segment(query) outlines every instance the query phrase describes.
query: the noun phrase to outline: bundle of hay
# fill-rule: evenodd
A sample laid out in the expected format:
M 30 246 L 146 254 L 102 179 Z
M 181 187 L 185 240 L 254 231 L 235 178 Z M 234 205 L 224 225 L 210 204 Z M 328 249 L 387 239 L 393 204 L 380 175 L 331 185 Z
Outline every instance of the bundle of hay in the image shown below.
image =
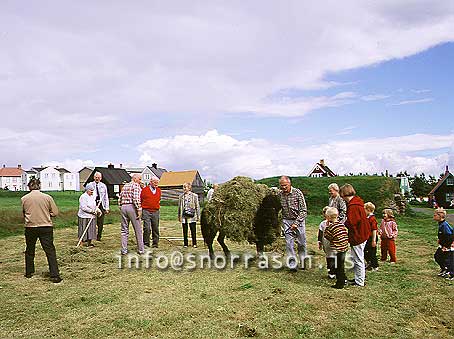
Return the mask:
M 257 184 L 250 178 L 238 176 L 220 186 L 215 192 L 212 199 L 205 207 L 202 213 L 201 227 L 203 236 L 209 247 L 219 230 L 223 247 L 223 238 L 227 237 L 231 240 L 238 242 L 247 241 L 251 243 L 271 244 L 279 234 L 280 229 L 277 220 L 277 216 L 280 206 L 279 200 L 276 194 L 264 184 Z

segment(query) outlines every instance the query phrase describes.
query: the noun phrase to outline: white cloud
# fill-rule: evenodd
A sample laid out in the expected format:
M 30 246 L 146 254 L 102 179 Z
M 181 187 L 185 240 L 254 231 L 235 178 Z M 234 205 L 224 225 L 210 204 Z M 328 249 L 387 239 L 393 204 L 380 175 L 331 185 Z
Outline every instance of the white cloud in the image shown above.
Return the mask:
M 168 138 L 151 139 L 140 145 L 139 149 L 142 153 L 140 160 L 145 164 L 152 160 L 171 170 L 181 170 L 198 169 L 205 178 L 214 181 L 222 181 L 227 180 L 237 175 L 244 175 L 256 178 L 260 178 L 285 174 L 294 176 L 307 175 L 314 163 L 320 159 L 325 159 L 328 165 L 338 174 L 366 172 L 371 174 L 383 172 L 387 169 L 391 174 L 406 169 L 409 173 L 420 172 L 437 174 L 441 172 L 449 161 L 449 152 L 445 149 L 453 149 L 454 135 L 432 135 L 418 134 L 399 137 L 377 138 L 341 142 L 337 141 L 315 146 L 303 147 L 297 147 L 274 143 L 261 139 L 238 140 L 228 135 L 219 134 L 215 129 L 201 135 L 179 135 Z M 437 156 L 425 156 L 418 153 L 435 152 Z
M 284 88 L 312 89 L 329 87 L 334 84 L 325 78 L 328 73 L 361 67 L 411 55 L 443 42 L 454 40 L 454 7 L 443 1 L 432 1 L 429 9 L 416 2 L 365 2 L 349 1 L 324 3 L 294 2 L 286 4 L 256 1 L 248 2 L 204 2 L 202 6 L 192 2 L 174 4 L 157 2 L 112 3 L 94 2 L 45 1 L 25 6 L 21 1 L 2 4 L 1 19 L 6 31 L 0 40 L 1 56 L 0 86 L 2 90 L 0 109 L 5 112 L 24 115 L 31 119 L 50 110 L 61 116 L 81 114 L 86 119 L 94 115 L 109 116 L 125 121 L 126 114 L 189 112 L 195 114 L 209 114 L 236 111 L 238 107 L 257 109 L 256 113 L 279 114 L 281 107 L 285 116 L 292 116 L 323 107 L 334 107 L 331 98 L 312 98 L 287 105 L 266 101 L 267 97 Z
M 0 133 L 2 156 L 9 162 L 41 163 L 47 159 L 77 159 L 120 136 L 132 136 L 132 143 L 150 133 L 141 125 L 143 116 L 158 117 L 164 121 L 159 135 L 168 135 L 171 122 L 174 131 L 186 127 L 188 115 L 194 121 L 216 120 L 221 114 L 249 112 L 258 115 L 297 118 L 315 110 L 362 101 L 385 99 L 382 94 L 362 96 L 341 89 L 342 85 L 329 79 L 337 72 L 373 65 L 390 60 L 404 58 L 445 42 L 454 41 L 454 4 L 447 1 L 432 1 L 429 6 L 418 1 L 397 1 L 287 2 L 240 1 L 220 2 L 167 2 L 145 1 L 124 2 L 82 1 L 52 1 L 28 2 L 20 1 L 1 2 L 0 21 L 3 27 L 0 36 L 0 114 L 6 134 Z M 286 89 L 304 90 L 328 88 L 338 94 L 289 97 L 275 95 Z M 267 145 L 265 141 L 251 139 L 245 143 L 252 149 Z M 265 169 L 271 164 L 265 158 L 254 159 Z M 292 152 L 292 146 L 282 146 L 281 152 Z M 243 145 L 240 139 L 232 143 Z
M 361 100 L 366 101 L 374 101 L 386 99 L 390 97 L 390 95 L 376 94 L 372 94 L 374 95 L 366 95 L 361 97 Z
M 392 106 L 398 106 L 412 104 L 417 104 L 431 102 L 435 100 L 432 98 L 425 98 L 421 99 L 407 100 L 401 101 L 397 103 L 389 104 Z

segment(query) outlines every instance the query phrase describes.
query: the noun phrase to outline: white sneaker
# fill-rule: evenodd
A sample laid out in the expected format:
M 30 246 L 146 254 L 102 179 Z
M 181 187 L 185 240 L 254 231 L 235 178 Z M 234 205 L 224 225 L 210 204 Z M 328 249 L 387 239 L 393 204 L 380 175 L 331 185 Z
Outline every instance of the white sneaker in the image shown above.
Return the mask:
M 336 277 L 336 275 L 334 274 L 328 274 L 329 279 L 335 279 Z
M 371 271 L 374 272 L 378 271 L 380 269 L 377 267 L 373 268 L 372 267 Z

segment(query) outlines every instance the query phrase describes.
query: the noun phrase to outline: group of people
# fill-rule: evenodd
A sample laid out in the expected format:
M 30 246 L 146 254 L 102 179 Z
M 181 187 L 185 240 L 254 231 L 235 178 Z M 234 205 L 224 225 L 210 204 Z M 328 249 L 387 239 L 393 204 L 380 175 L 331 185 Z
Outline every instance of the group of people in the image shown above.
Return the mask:
M 346 184 L 339 188 L 334 182 L 328 188 L 330 197 L 328 205 L 323 210 L 324 220 L 319 227 L 319 248 L 325 250 L 329 278 L 336 278 L 335 288 L 343 288 L 348 282 L 355 286 L 364 286 L 366 268 L 375 271 L 379 269 L 376 252 L 379 236 L 381 240 L 381 260 L 386 261 L 389 254 L 391 263 L 397 262 L 395 241 L 398 233 L 397 224 L 391 209 L 383 209 L 383 218 L 379 228 L 374 214 L 375 206 L 370 202 L 364 203 L 350 184 Z M 133 174 L 131 182 L 125 184 L 119 196 L 119 203 L 121 214 L 121 254 L 128 254 L 129 223 L 131 222 L 135 233 L 138 254 L 144 253 L 144 247 L 158 247 L 161 191 L 158 178 L 153 178 L 148 186 L 141 185 L 141 175 Z M 47 257 L 51 282 L 58 283 L 62 281 L 58 267 L 55 247 L 53 243 L 53 224 L 51 218 L 58 215 L 58 209 L 51 195 L 40 192 L 41 186 L 39 179 L 32 178 L 28 184 L 30 192 L 21 198 L 23 213 L 25 220 L 25 278 L 31 278 L 35 272 L 34 261 L 36 241 L 39 239 Z M 294 271 L 298 268 L 298 256 L 302 269 L 307 255 L 306 228 L 307 207 L 303 193 L 292 185 L 289 177 L 283 176 L 279 179 L 280 188 L 279 195 L 282 207 L 283 229 L 290 269 Z M 97 172 L 79 199 L 78 224 L 79 240 L 89 247 L 94 247 L 93 240 L 101 241 L 105 215 L 110 211 L 107 186 L 102 182 L 102 174 Z M 436 208 L 433 219 L 438 222 L 438 248 L 434 256 L 441 269 L 439 275 L 454 281 L 454 231 L 446 220 L 446 211 L 442 208 Z M 192 246 L 197 248 L 196 224 L 200 219 L 200 207 L 198 195 L 192 192 L 192 183 L 185 183 L 178 204 L 178 219 L 182 224 L 184 247 L 188 247 L 188 230 L 191 230 Z M 346 254 L 350 247 L 354 268 L 354 279 L 347 281 L 344 266 Z M 208 199 L 212 199 L 217 184 L 209 194 Z M 298 255 L 296 256 L 294 247 L 295 239 L 297 243 Z
M 366 267 L 373 271 L 378 270 L 378 263 L 376 253 L 378 234 L 381 239 L 381 260 L 386 261 L 389 253 L 391 263 L 397 262 L 395 241 L 398 233 L 397 225 L 392 209 L 384 209 L 383 218 L 379 230 L 374 214 L 375 206 L 370 202 L 365 204 L 361 198 L 357 196 L 355 190 L 352 185 L 346 184 L 341 187 L 334 183 L 327 186 L 330 196 L 328 205 L 323 210 L 324 220 L 319 227 L 318 242 L 319 248 L 324 250 L 326 254 L 328 273 L 329 278 L 336 278 L 336 284 L 332 286 L 339 289 L 344 287 L 348 281 L 353 286 L 364 286 Z M 307 246 L 306 242 L 305 225 L 307 210 L 304 195 L 299 189 L 292 187 L 290 177 L 282 176 L 279 182 L 281 189 L 279 193 L 282 207 L 283 227 L 286 243 L 286 250 L 289 261 L 289 269 L 296 271 L 298 266 L 294 248 L 295 239 L 297 244 L 300 267 L 304 269 Z M 354 271 L 354 279 L 347 281 L 344 266 L 346 254 L 350 247 Z
M 142 183 L 140 174 L 133 174 L 131 182 L 125 184 L 120 192 L 118 203 L 121 214 L 121 254 L 128 254 L 129 223 L 131 223 L 135 234 L 137 245 L 137 252 L 142 255 L 146 247 L 158 248 L 159 240 L 159 230 L 161 191 L 159 187 L 159 181 L 158 177 L 153 177 L 147 187 Z M 102 231 L 105 214 L 109 213 L 109 200 L 106 185 L 101 182 L 102 174 L 97 171 L 94 175 L 94 181 L 87 184 L 84 191 L 79 200 L 79 210 L 78 215 L 79 223 L 78 234 L 80 241 L 90 247 L 94 247 L 93 240 L 96 236 L 97 240 L 101 242 Z M 200 205 L 198 195 L 192 191 L 192 184 L 188 182 L 183 184 L 183 193 L 179 196 L 178 211 L 178 218 L 182 225 L 184 247 L 188 247 L 188 232 L 190 229 L 193 247 L 197 248 L 196 224 L 200 217 Z M 208 193 L 207 197 L 209 201 L 218 185 L 216 183 Z

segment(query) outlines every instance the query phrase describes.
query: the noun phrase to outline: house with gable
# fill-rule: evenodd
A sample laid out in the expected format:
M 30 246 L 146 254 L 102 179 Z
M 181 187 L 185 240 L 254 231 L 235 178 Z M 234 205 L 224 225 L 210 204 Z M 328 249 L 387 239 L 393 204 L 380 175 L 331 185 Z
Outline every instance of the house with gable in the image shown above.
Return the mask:
M 308 177 L 335 177 L 336 175 L 325 163 L 324 159 L 322 159 L 317 163 L 316 163 L 310 172 L 309 171 Z
M 156 177 L 160 179 L 163 173 L 168 171 L 166 169 L 162 168 L 158 168 L 156 163 L 153 163 L 152 166 L 148 166 L 135 168 L 125 168 L 125 169 L 131 176 L 136 173 L 141 174 L 142 180 L 147 186 L 153 177 Z M 122 167 L 120 163 L 120 168 Z
M 448 166 L 446 166 L 445 174 L 443 176 L 429 193 L 429 201 L 433 201 L 434 198 L 439 207 L 452 208 L 451 202 L 454 201 L 454 175 L 449 172 Z
M 106 167 L 95 167 L 82 186 L 84 186 L 94 180 L 94 174 L 99 171 L 102 175 L 102 181 L 107 187 L 109 198 L 116 198 L 118 193 L 120 192 L 124 185 L 126 183 L 131 181 L 131 177 L 125 169 L 121 168 L 115 168 L 113 164 L 110 164 Z
M 183 193 L 183 184 L 187 182 L 192 183 L 192 192 L 196 193 L 199 198 L 199 202 L 202 203 L 204 199 L 204 186 L 202 178 L 197 170 L 190 170 L 188 171 L 164 172 L 161 177 L 159 185 L 161 189 L 162 195 L 162 199 L 173 200 L 178 200 L 179 196 Z
M 25 171 L 21 168 L 21 164 L 16 167 L 7 167 L 4 165 L 0 170 L 0 189 L 6 189 L 12 191 L 24 191 L 24 181 L 26 186 L 26 178 Z

